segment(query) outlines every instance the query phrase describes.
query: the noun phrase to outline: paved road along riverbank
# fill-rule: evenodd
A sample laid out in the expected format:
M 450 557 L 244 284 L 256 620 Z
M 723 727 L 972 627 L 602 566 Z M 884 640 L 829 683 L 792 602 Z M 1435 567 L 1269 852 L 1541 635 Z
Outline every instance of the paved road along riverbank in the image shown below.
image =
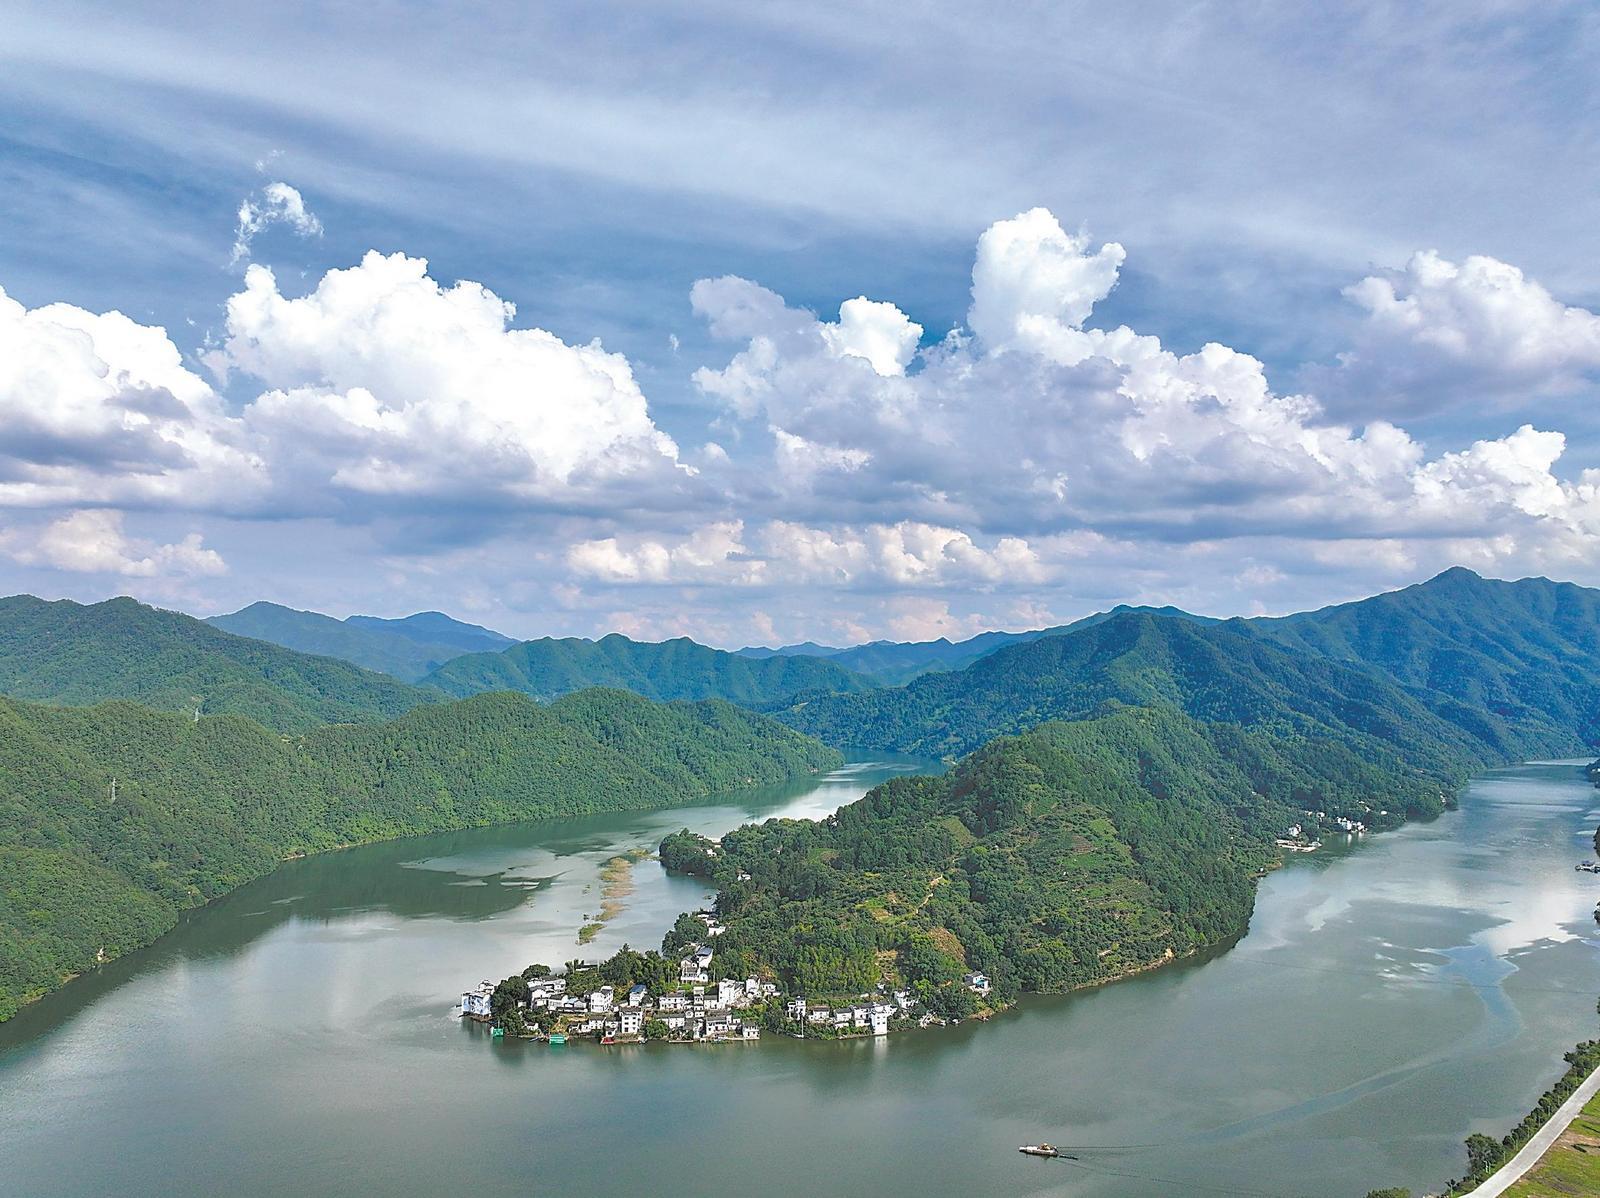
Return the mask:
M 1532 1168 L 1570 1125 L 1590 1099 L 1600 1092 L 1600 1069 L 1596 1069 L 1562 1105 L 1552 1117 L 1511 1160 L 1476 1189 L 1470 1192 L 1470 1198 L 1497 1198 Z

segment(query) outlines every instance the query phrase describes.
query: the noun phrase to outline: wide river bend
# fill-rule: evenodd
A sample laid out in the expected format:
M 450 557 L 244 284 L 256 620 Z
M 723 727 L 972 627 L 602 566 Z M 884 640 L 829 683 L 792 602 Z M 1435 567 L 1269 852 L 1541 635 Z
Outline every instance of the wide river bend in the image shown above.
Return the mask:
M 1264 880 L 1249 935 L 1227 950 L 1081 995 L 1031 1000 L 989 1024 L 898 1034 L 877 1042 L 817 1043 L 770 1036 L 755 1044 L 602 1048 L 494 1042 L 450 1013 L 463 985 L 526 965 L 656 946 L 675 915 L 704 901 L 704 887 L 641 861 L 622 909 L 585 948 L 575 932 L 600 907 L 603 863 L 683 825 L 713 835 L 754 817 L 822 815 L 914 762 L 877 760 L 800 785 L 734 794 L 690 808 L 540 822 L 385 844 L 299 861 L 189 916 L 171 936 L 79 980 L 0 1027 L 0 1192 L 19 1195 L 428 1195 L 853 1194 L 1264 1195 L 1357 1198 L 1376 1185 L 1408 1185 L 1421 1194 L 1463 1171 L 1467 1132 L 1504 1133 L 1558 1073 L 1560 1052 L 1599 1032 L 1600 948 L 1592 915 L 1600 879 L 1572 868 L 1589 855 L 1600 803 L 1574 763 L 1529 765 L 1485 774 L 1467 787 L 1457 813 L 1294 861 Z M 1082 1148 L 1080 1163 L 1021 1158 L 1015 1146 L 1042 1139 Z

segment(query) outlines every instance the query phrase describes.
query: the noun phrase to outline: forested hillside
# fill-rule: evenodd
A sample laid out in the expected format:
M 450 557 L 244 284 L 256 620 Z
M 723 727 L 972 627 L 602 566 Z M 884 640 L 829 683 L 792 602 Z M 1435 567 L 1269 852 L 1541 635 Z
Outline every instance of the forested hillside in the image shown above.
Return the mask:
M 799 694 L 860 690 L 872 685 L 871 681 L 828 660 L 806 656 L 754 658 L 713 649 L 685 638 L 656 643 L 637 642 L 616 633 L 596 640 L 546 638 L 522 643 L 497 653 L 478 653 L 454 659 L 427 676 L 423 683 L 456 697 L 494 690 L 516 690 L 544 700 L 592 686 L 616 687 L 659 700 L 719 698 L 747 706 L 764 707 Z
M 1600 742 L 1600 591 L 1539 578 L 1509 582 L 1484 578 L 1458 567 L 1424 583 L 1356 602 L 1282 618 L 1245 620 L 1252 632 L 1286 647 L 1372 668 L 1415 690 L 1436 707 L 1466 708 L 1485 714 L 1483 733 L 1512 757 L 1572 751 Z
M 393 717 L 437 696 L 333 658 L 312 656 L 226 632 L 184 614 L 149 607 L 124 597 L 88 606 L 21 595 L 0 599 L 0 694 L 44 702 L 78 705 L 125 698 L 160 710 L 241 714 L 279 731 L 300 731 L 333 721 L 373 722 Z
M 964 755 L 995 735 L 1019 733 L 1048 720 L 1089 718 L 1109 702 L 1143 706 L 1167 705 L 1203 720 L 1266 728 L 1305 737 L 1310 745 L 1336 744 L 1400 771 L 1401 767 L 1453 772 L 1496 759 L 1472 728 L 1445 718 L 1376 673 L 1303 653 L 1290 652 L 1251 634 L 1237 623 L 1207 624 L 1144 613 L 1125 613 L 1075 633 L 1003 648 L 962 671 L 925 675 L 904 688 L 814 699 L 783 713 L 785 721 L 824 740 L 941 756 Z
M 269 871 L 284 857 L 367 841 L 527 818 L 672 805 L 736 786 L 774 782 L 837 763 L 837 754 L 765 718 L 722 703 L 660 705 L 622 692 L 590 691 L 544 706 L 512 693 L 427 705 L 382 726 L 330 726 L 288 738 L 237 715 L 192 719 L 122 702 L 66 709 L 0 699 L 0 1019 L 69 974 L 148 942 L 173 924 L 178 914 Z
M 423 613 L 397 621 L 357 615 L 341 620 L 315 612 L 301 611 L 268 602 L 258 602 L 232 613 L 210 617 L 205 622 L 236 635 L 254 638 L 301 652 L 333 657 L 413 683 L 448 660 L 466 653 L 500 649 L 514 642 L 500 634 L 435 613 Z
M 1254 877 L 1277 858 L 1272 841 L 1310 810 L 1360 819 L 1370 827 L 1391 827 L 1407 816 L 1440 812 L 1454 775 L 1411 770 L 1395 773 L 1340 745 L 1311 753 L 1293 731 L 1202 722 L 1169 708 L 1117 708 L 1088 721 L 1047 723 L 1022 736 L 995 740 L 943 776 L 894 779 L 824 822 L 776 821 L 740 828 L 713 845 L 681 832 L 662 845 L 663 862 L 704 873 L 716 884 L 728 931 L 716 940 L 717 971 L 739 978 L 756 969 L 772 971 L 793 994 L 854 996 L 883 978 L 914 985 L 934 1010 L 969 1013 L 973 997 L 957 980 L 967 968 L 989 973 L 1002 999 L 1023 991 L 1059 991 L 1114 977 L 1243 933 L 1253 904 Z

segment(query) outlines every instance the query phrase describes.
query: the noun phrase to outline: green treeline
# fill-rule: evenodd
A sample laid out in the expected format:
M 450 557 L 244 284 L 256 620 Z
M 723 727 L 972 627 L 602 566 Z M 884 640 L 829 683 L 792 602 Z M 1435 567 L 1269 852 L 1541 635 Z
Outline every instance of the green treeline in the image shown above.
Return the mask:
M 718 702 L 662 705 L 622 692 L 594 690 L 542 706 L 523 696 L 503 693 L 420 707 L 387 724 L 330 726 L 288 737 L 237 715 L 193 719 L 123 702 L 67 709 L 0 699 L 0 1018 L 84 968 L 144 944 L 172 926 L 180 910 L 196 906 L 270 870 L 285 857 L 369 841 L 522 819 L 675 805 L 729 788 L 775 782 L 836 764 L 838 754 L 759 715 Z
M 761 707 L 804 694 L 867 689 L 873 681 L 824 658 L 797 656 L 750 657 L 713 649 L 684 638 L 657 643 L 637 642 L 616 633 L 597 640 L 545 638 L 518 644 L 499 652 L 474 653 L 445 662 L 422 682 L 456 698 L 491 690 L 515 690 L 546 700 L 587 687 L 602 686 L 622 688 L 658 700 L 719 698 L 751 707 Z
M 668 838 L 660 848 L 664 865 L 705 875 L 719 887 L 717 906 L 729 929 L 714 941 L 719 976 L 762 973 L 805 996 L 854 995 L 883 980 L 911 987 L 936 1013 L 970 1014 L 976 1000 L 960 980 L 967 970 L 986 973 L 1001 1001 L 1023 991 L 1063 991 L 1117 976 L 1242 934 L 1253 906 L 1255 878 L 1277 859 L 1273 839 L 1311 810 L 1383 827 L 1441 810 L 1455 774 L 1412 769 L 1399 772 L 1339 743 L 1312 744 L 1296 734 L 1201 721 L 1170 708 L 1115 708 L 1092 720 L 1046 724 L 1018 737 L 997 739 L 942 776 L 891 779 L 825 822 L 775 821 L 742 827 L 713 844 L 684 832 Z M 683 920 L 662 946 L 668 954 L 681 950 L 697 929 Z

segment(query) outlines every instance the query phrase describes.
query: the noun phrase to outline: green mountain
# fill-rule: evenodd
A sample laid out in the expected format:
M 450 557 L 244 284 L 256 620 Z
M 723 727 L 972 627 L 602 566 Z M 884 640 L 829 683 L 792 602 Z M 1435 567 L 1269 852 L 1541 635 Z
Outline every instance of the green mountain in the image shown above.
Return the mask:
M 1003 648 L 962 670 L 920 677 L 903 688 L 818 698 L 785 712 L 785 721 L 834 742 L 948 755 L 966 753 L 994 735 L 1020 732 L 1046 720 L 1081 718 L 1105 702 L 1172 705 L 1200 718 L 1255 725 L 1281 719 L 1309 720 L 1330 735 L 1377 736 L 1410 760 L 1428 762 L 1442 752 L 1479 764 L 1546 754 L 1580 753 L 1600 739 L 1600 591 L 1538 579 L 1499 583 L 1454 569 L 1423 584 L 1353 603 L 1283 618 L 1202 623 L 1145 613 L 1124 613 L 1069 633 Z
M 503 648 L 516 642 L 490 630 L 459 622 L 434 611 L 395 620 L 355 615 L 342 620 L 314 612 L 302 611 L 267 602 L 257 602 L 235 612 L 207 618 L 205 622 L 234 634 L 268 642 L 303 653 L 333 657 L 410 682 L 417 681 L 439 665 L 463 654 Z
M 436 696 L 333 658 L 304 655 L 260 640 L 237 636 L 183 614 L 149 607 L 124 597 L 88 606 L 21 595 L 0 599 L 0 695 L 73 706 L 123 698 L 162 710 L 244 715 L 278 731 L 299 731 L 330 722 L 370 722 L 391 718 Z
M 839 665 L 870 676 L 884 685 L 902 685 L 925 673 L 943 670 L 958 670 L 1002 648 L 1047 637 L 1065 635 L 1097 624 L 1118 615 L 1141 612 L 1212 623 L 1209 617 L 1196 616 L 1175 607 L 1118 606 L 1108 611 L 1094 614 L 1068 624 L 1017 633 L 990 631 L 955 643 L 945 638 L 922 642 L 878 641 L 843 649 L 826 647 L 810 642 L 775 649 L 747 648 L 738 651 L 749 656 L 796 655 L 824 656 Z
M 1372 667 L 1417 693 L 1431 706 L 1464 721 L 1461 708 L 1478 715 L 1478 732 L 1508 757 L 1576 752 L 1600 742 L 1600 591 L 1536 577 L 1513 582 L 1485 579 L 1457 567 L 1423 583 L 1360 601 L 1277 619 L 1248 620 L 1252 632 L 1279 645 L 1333 660 Z
M 423 683 L 456 697 L 494 690 L 516 690 L 544 700 L 592 686 L 618 687 L 658 700 L 720 698 L 751 707 L 765 707 L 802 694 L 862 690 L 872 685 L 871 681 L 828 660 L 807 656 L 753 658 L 709 648 L 684 637 L 659 643 L 636 642 L 616 633 L 597 640 L 547 638 L 518 644 L 498 653 L 481 653 L 455 658 L 427 676 Z
M 515 639 L 485 627 L 460 621 L 436 611 L 425 611 L 401 618 L 383 618 L 365 615 L 352 615 L 345 621 L 353 626 L 375 631 L 385 632 L 423 644 L 443 647 L 456 655 L 463 653 L 496 650 L 516 643 Z
M 1049 720 L 1085 719 L 1119 705 L 1169 707 L 1206 721 L 1269 729 L 1304 739 L 1308 751 L 1362 754 L 1398 773 L 1420 767 L 1449 775 L 1499 759 L 1473 732 L 1428 709 L 1419 699 L 1372 671 L 1280 648 L 1237 623 L 1206 624 L 1143 613 L 1126 613 L 1065 636 L 1044 638 L 1002 649 L 960 671 L 925 675 L 903 688 L 817 698 L 784 712 L 785 721 L 826 741 L 943 756 L 962 756 L 997 735 L 1020 733 Z
M 387 724 L 328 726 L 287 738 L 239 715 L 193 719 L 120 701 L 75 709 L 0 699 L 0 1019 L 77 971 L 146 943 L 172 926 L 178 914 L 272 870 L 285 857 L 381 839 L 520 819 L 671 805 L 737 786 L 775 782 L 837 763 L 838 755 L 764 717 L 719 702 L 662 705 L 625 693 L 597 689 L 544 705 L 507 693 L 421 706 Z
M 1243 934 L 1252 910 L 1255 878 L 1278 858 L 1273 840 L 1315 810 L 1389 828 L 1406 816 L 1439 812 L 1450 776 L 1412 771 L 1397 774 L 1357 753 L 1310 752 L 1293 730 L 1216 724 L 1162 708 L 1123 708 L 1081 722 L 1044 724 L 1022 736 L 994 740 L 942 776 L 892 779 L 825 822 L 775 821 L 739 828 L 714 845 L 683 831 L 662 844 L 663 863 L 712 880 L 728 930 L 715 941 L 715 967 L 724 977 L 764 971 L 792 993 L 852 999 L 881 981 L 912 987 L 936 1012 L 971 1014 L 975 998 L 960 981 L 965 970 L 986 972 L 1003 1000 L 1021 991 L 1062 991 L 1119 977 Z M 663 951 L 678 952 L 691 927 L 670 935 Z

